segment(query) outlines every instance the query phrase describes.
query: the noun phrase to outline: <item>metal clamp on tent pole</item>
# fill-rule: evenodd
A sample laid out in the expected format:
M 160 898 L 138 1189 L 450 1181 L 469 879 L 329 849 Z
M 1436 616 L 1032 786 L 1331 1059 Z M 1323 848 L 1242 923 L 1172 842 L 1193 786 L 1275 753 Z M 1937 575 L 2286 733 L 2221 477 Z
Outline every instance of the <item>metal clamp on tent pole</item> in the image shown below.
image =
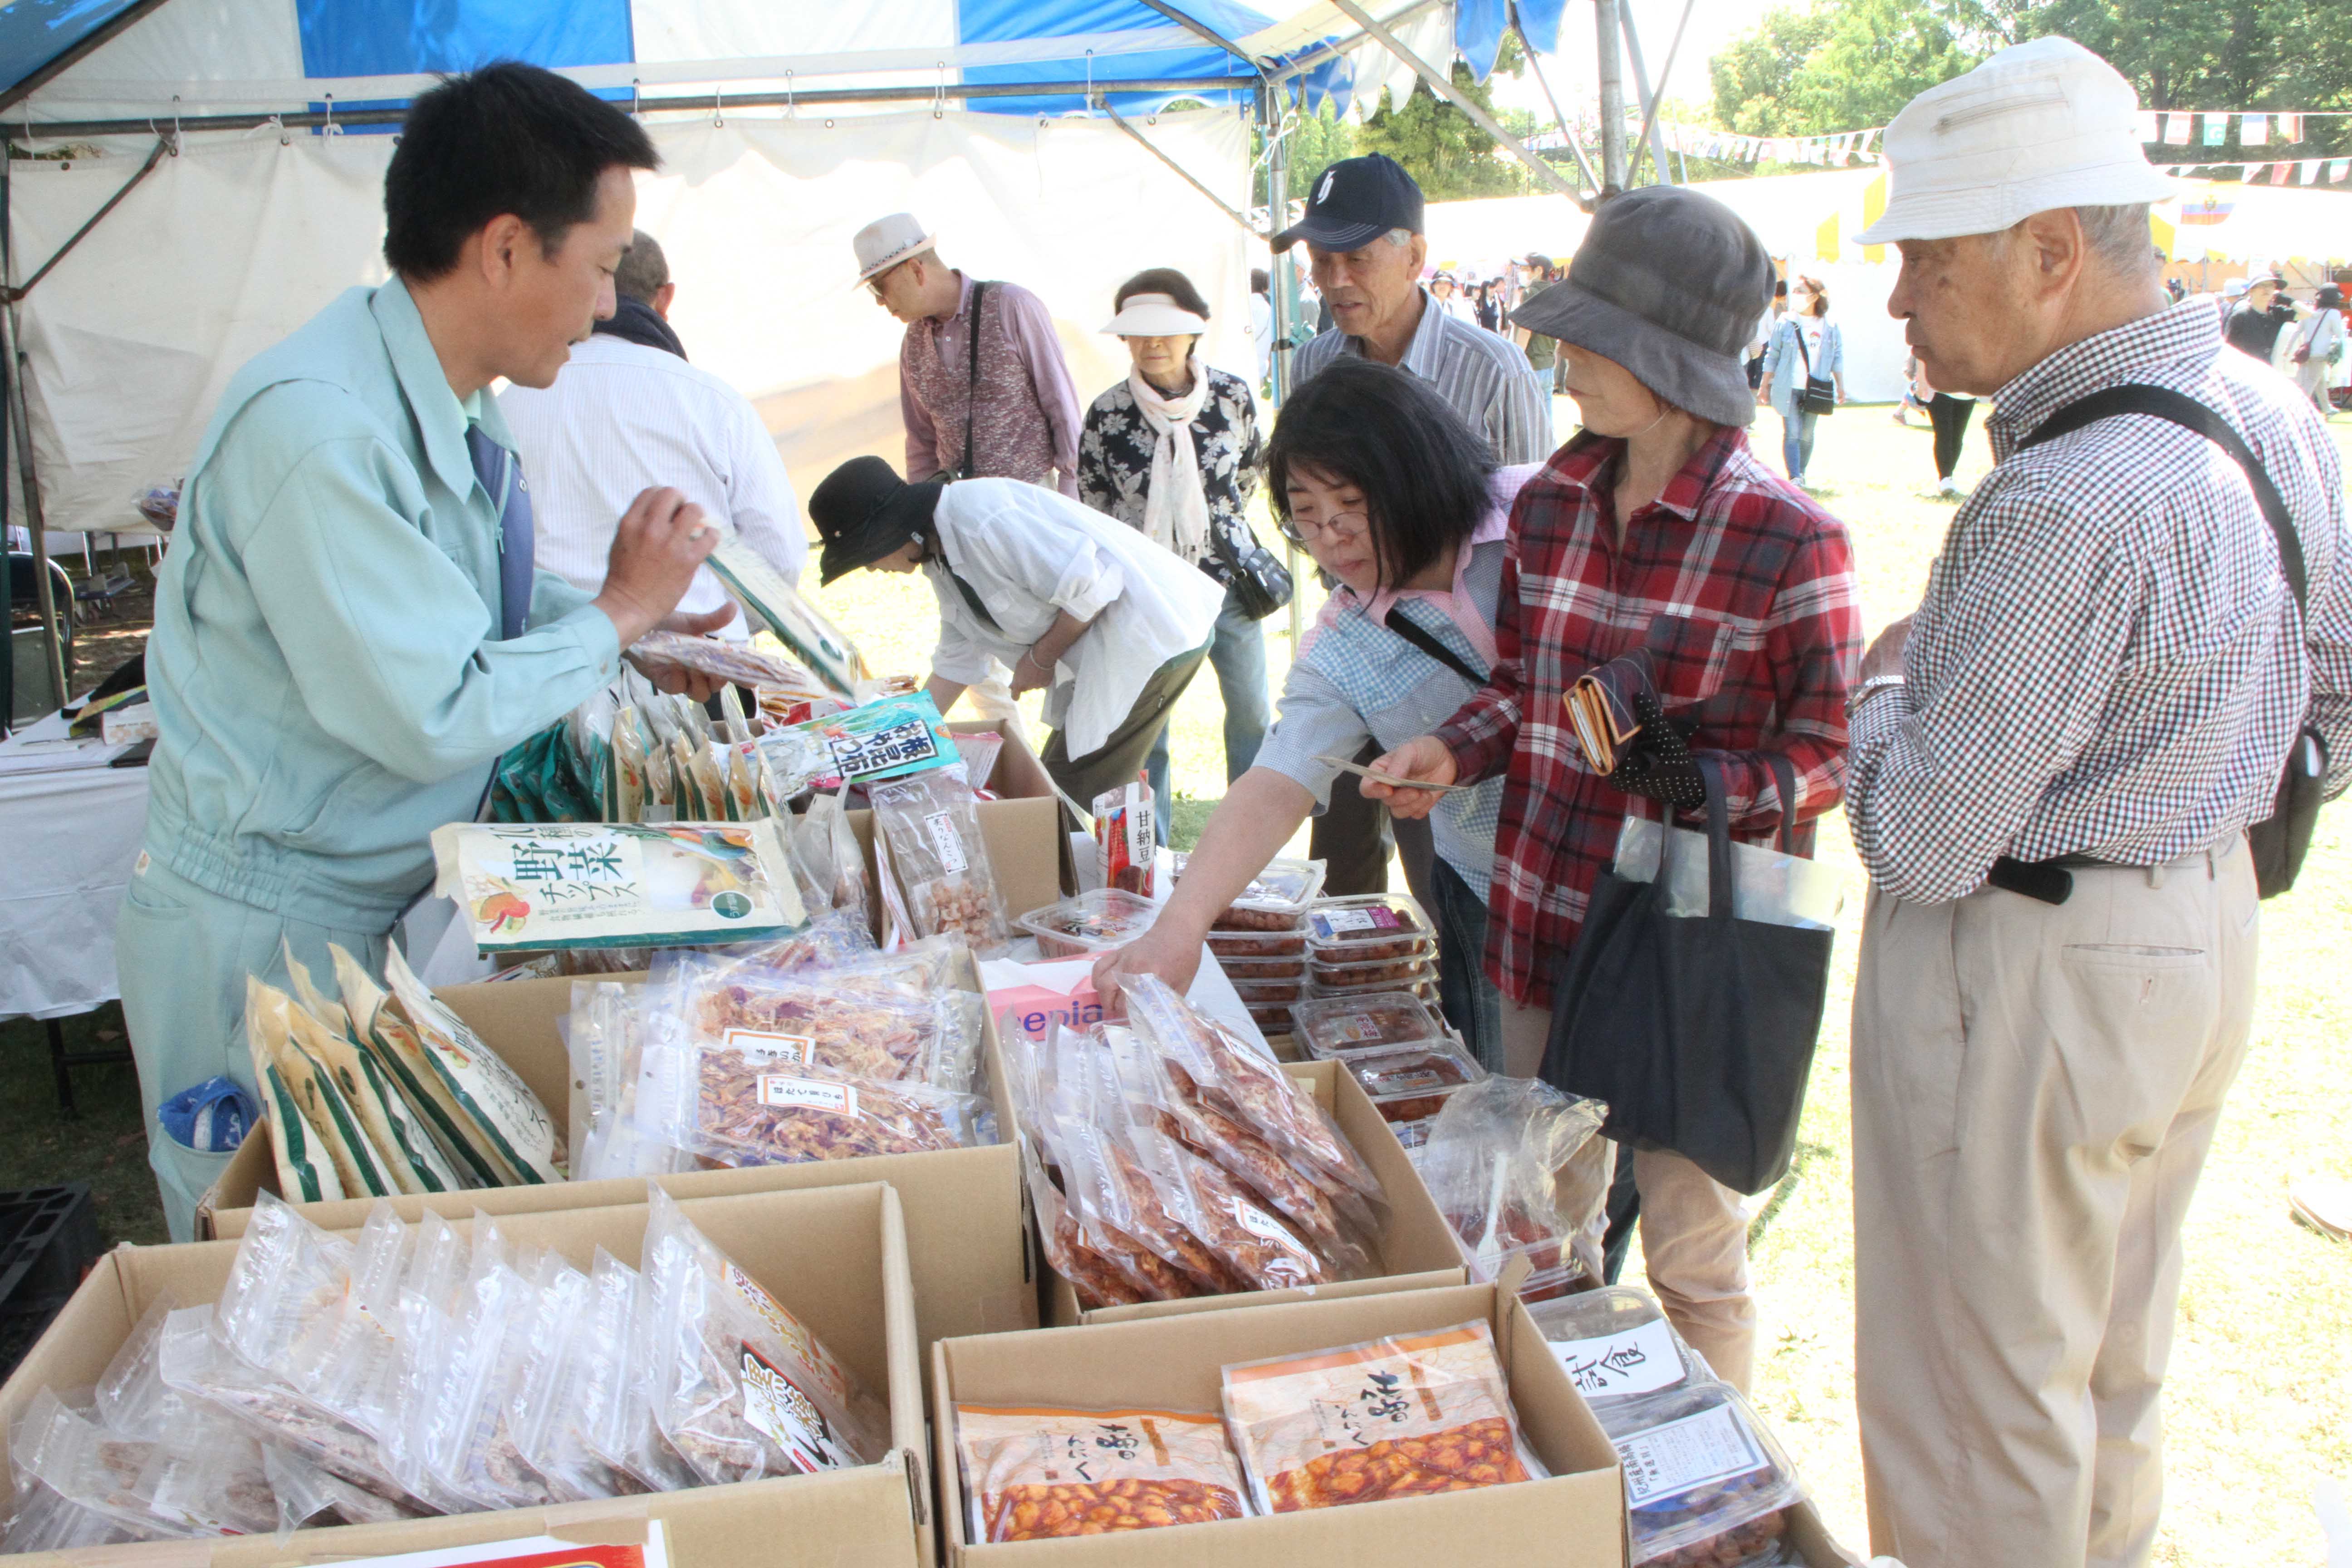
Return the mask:
M 788 69 L 784 74 L 786 118 L 791 119 L 796 118 L 796 104 L 794 99 L 794 88 L 793 72 Z
M 1267 232 L 1252 224 L 1246 216 L 1227 204 L 1200 180 L 1156 146 L 1108 103 L 1107 94 L 1089 97 L 1089 108 L 1098 105 L 1118 128 L 1213 204 L 1225 216 L 1255 238 L 1265 240 Z
M 723 110 L 723 90 L 714 86 L 713 95 L 714 99 L 713 123 L 715 128 L 723 128 L 724 123 Z
M 935 62 L 938 73 L 937 89 L 933 101 L 933 116 L 935 121 L 943 120 L 946 98 L 945 90 L 947 65 L 944 60 Z
M 12 304 L 21 300 L 157 167 L 168 150 L 176 150 L 174 142 L 159 133 L 157 142 L 140 169 L 60 246 L 58 250 L 20 286 L 0 289 L 0 300 Z
M 324 119 L 321 130 L 321 135 L 331 136 L 338 133 L 332 119 L 333 111 L 333 100 L 331 93 L 324 94 Z
M 631 85 L 632 96 L 631 113 L 633 117 L 641 117 L 641 79 L 633 77 Z

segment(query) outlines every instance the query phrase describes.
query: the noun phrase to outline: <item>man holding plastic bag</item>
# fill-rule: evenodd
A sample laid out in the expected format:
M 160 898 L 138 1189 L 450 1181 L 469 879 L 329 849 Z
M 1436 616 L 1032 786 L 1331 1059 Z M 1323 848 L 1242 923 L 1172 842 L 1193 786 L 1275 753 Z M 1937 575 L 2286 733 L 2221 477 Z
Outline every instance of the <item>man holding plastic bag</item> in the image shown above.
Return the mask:
M 593 596 L 533 566 L 530 497 L 489 384 L 548 385 L 594 318 L 614 311 L 613 271 L 631 240 L 635 170 L 656 165 L 653 146 L 630 116 L 547 71 L 510 63 L 448 81 L 416 100 L 386 174 L 388 283 L 348 292 L 232 379 L 192 467 L 176 540 L 160 573 L 147 666 L 158 725 L 148 821 L 117 929 L 121 994 L 140 1075 L 153 1165 L 173 1240 L 191 1239 L 194 1207 L 230 1154 L 182 1142 L 156 1121 L 163 1101 L 219 1075 L 253 1087 L 241 1024 L 249 973 L 282 980 L 281 945 L 321 973 L 332 942 L 379 971 L 389 930 L 433 880 L 429 833 L 476 816 L 497 759 L 614 679 L 622 649 L 656 626 L 706 632 L 734 613 L 667 620 L 718 534 L 672 490 L 646 490 L 621 520 L 602 592 Z

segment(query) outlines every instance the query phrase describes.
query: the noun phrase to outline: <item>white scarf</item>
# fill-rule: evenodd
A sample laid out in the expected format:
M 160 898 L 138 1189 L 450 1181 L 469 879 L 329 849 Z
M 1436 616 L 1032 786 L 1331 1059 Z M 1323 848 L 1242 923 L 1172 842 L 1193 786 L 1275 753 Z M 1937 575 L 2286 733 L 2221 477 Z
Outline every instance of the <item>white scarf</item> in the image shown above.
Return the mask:
M 1186 363 L 1192 382 L 1188 393 L 1173 399 L 1153 387 L 1138 368 L 1131 369 L 1127 384 L 1146 423 L 1156 435 L 1142 530 L 1152 542 L 1169 549 L 1189 563 L 1197 565 L 1208 551 L 1209 523 L 1205 489 L 1191 426 L 1208 397 L 1209 380 L 1195 353 Z

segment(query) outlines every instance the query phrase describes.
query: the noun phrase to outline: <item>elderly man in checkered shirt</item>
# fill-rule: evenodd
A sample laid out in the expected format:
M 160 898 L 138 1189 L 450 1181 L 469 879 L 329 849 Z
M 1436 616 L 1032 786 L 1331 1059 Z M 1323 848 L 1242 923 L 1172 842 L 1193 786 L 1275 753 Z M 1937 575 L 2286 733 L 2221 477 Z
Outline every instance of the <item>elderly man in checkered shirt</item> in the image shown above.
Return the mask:
M 1855 844 L 1873 879 L 1852 1037 L 1859 1401 L 1873 1548 L 1918 1568 L 2142 1564 L 2150 1555 L 2160 1500 L 2158 1401 L 2181 1275 L 2180 1225 L 2251 1032 L 2258 890 L 2245 829 L 2270 816 L 2287 766 L 2326 770 L 2330 794 L 2352 774 L 2352 575 L 2337 458 L 2315 411 L 2268 367 L 2227 352 L 2209 303 L 2169 305 L 2151 263 L 2147 205 L 2167 191 L 2140 152 L 2131 87 L 2079 45 L 2053 37 L 2009 49 L 1913 101 L 1885 135 L 1892 197 L 1863 243 L 1897 243 L 1904 268 L 1889 306 L 1937 386 L 1993 397 L 1996 469 L 1956 516 L 1919 608 L 1871 648 L 1853 695 L 1846 799 Z M 2161 405 L 2126 385 L 2175 394 L 2170 412 L 2062 412 L 2093 394 Z M 2308 609 L 2291 592 L 2279 538 L 2300 547 Z M 2284 502 L 2277 536 L 2255 497 L 2263 473 Z

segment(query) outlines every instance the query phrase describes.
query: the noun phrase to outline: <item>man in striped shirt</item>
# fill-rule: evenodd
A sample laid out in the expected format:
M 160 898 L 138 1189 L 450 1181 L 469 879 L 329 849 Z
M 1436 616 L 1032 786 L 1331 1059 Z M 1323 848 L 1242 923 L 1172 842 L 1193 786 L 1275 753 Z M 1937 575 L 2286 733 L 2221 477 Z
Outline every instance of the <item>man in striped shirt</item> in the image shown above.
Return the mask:
M 2257 886 L 2244 829 L 2269 816 L 2300 729 L 2315 726 L 2334 755 L 2333 791 L 2352 781 L 2352 574 L 2337 457 L 2315 411 L 2269 368 L 2228 352 L 2210 302 L 2168 303 L 2149 251 L 2147 208 L 2168 187 L 2143 158 L 2129 84 L 2070 39 L 2042 37 L 1916 98 L 1886 132 L 1890 204 L 1861 243 L 1899 245 L 1904 268 L 1889 306 L 1936 386 L 1993 398 L 1996 468 L 1957 514 L 1918 610 L 1872 647 L 1853 696 L 1846 797 L 1854 844 L 1872 878 L 1853 1029 L 1858 1396 L 1873 1549 L 1918 1568 L 2128 1568 L 2149 1559 L 2161 1499 L 2159 1399 L 2181 1277 L 2180 1228 L 2228 1088 L 2248 1047 L 2255 984 Z M 2141 407 L 2058 431 L 2057 416 L 2090 395 L 2135 386 Z M 2303 558 L 2307 611 L 2288 586 L 2281 537 Z M 2258 470 L 2284 500 L 2277 535 L 2255 497 Z

